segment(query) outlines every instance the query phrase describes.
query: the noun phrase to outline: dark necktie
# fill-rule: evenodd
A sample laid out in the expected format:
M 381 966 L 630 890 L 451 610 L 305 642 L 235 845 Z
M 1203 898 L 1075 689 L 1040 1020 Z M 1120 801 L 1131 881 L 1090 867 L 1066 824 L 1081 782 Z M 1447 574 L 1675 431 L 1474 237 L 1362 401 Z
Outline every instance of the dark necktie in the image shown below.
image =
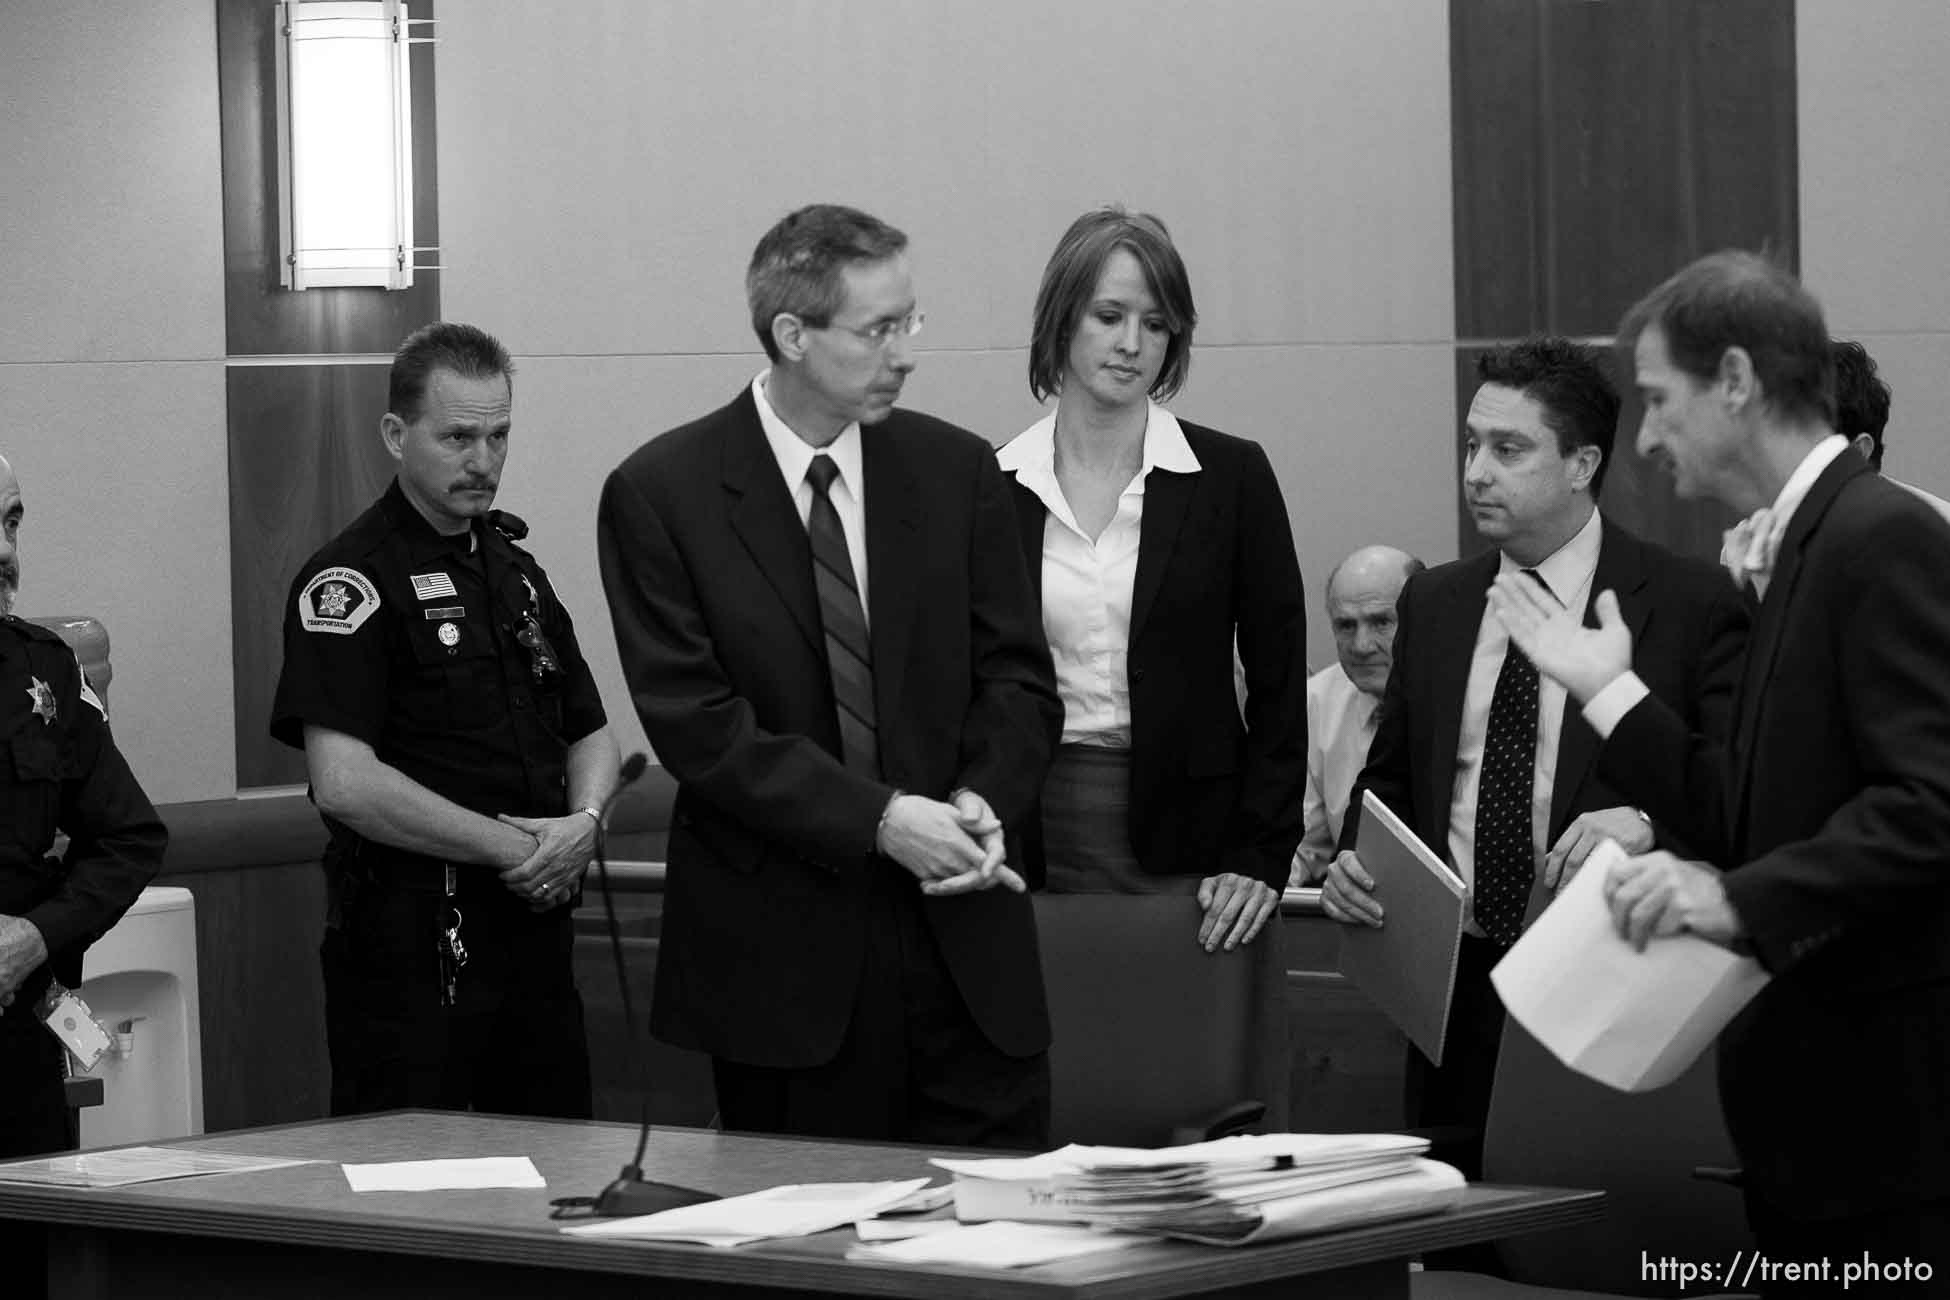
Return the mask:
M 843 526 L 828 493 L 839 470 L 828 454 L 814 456 L 806 475 L 814 491 L 808 522 L 815 578 L 844 759 L 848 769 L 879 779 L 879 769 L 870 640 Z
M 1532 816 L 1539 687 L 1538 671 L 1513 642 L 1508 647 L 1494 687 L 1487 720 L 1473 833 L 1474 888 L 1473 907 L 1476 922 L 1493 942 L 1502 948 L 1513 944 L 1520 934 L 1534 878 L 1534 858 Z M 1548 592 L 1549 588 L 1533 570 L 1523 571 Z

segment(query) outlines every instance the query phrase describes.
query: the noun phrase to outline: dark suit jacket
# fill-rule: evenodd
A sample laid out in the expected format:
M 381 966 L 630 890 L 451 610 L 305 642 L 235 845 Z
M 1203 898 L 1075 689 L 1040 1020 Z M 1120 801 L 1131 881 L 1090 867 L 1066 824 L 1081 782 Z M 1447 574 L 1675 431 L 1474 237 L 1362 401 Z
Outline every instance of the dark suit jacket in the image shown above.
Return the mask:
M 1153 469 L 1145 484 L 1127 663 L 1132 739 L 1129 831 L 1133 851 L 1144 871 L 1160 875 L 1236 872 L 1284 889 L 1303 826 L 1307 734 L 1304 595 L 1289 522 L 1276 476 L 1259 444 L 1179 421 L 1200 468 L 1195 474 Z M 1015 481 L 1014 490 L 1022 552 L 1040 595 L 1046 508 L 1034 492 Z M 1040 884 L 1045 870 L 1039 817 L 1025 825 L 1025 857 L 1033 883 Z M 1249 690 L 1242 726 L 1233 669 L 1234 631 Z
M 599 509 L 599 561 L 631 696 L 657 755 L 679 782 L 668 852 L 669 871 L 652 1027 L 661 1039 L 751 1065 L 802 1068 L 831 1058 L 849 1020 L 865 949 L 868 865 L 879 819 L 895 788 L 942 800 L 964 785 L 982 794 L 1007 826 L 1020 824 L 1036 796 L 1061 723 L 1048 651 L 1014 537 L 1008 493 L 987 442 L 927 415 L 899 411 L 862 431 L 870 630 L 883 783 L 844 768 L 807 537 L 747 389 L 723 409 L 645 443 L 608 477 Z M 1001 1051 L 1022 1057 L 1046 1048 L 1049 1034 L 1030 900 L 1000 889 L 922 903 L 945 960 L 978 1026 Z
M 1499 569 L 1499 554 L 1494 550 L 1425 571 L 1409 580 L 1398 599 L 1393 661 L 1365 768 L 1353 787 L 1339 848 L 1355 847 L 1363 792 L 1370 789 L 1445 861 L 1464 696 L 1489 586 Z M 1720 567 L 1673 554 L 1605 520 L 1591 594 L 1614 590 L 1633 637 L 1635 669 L 1655 694 L 1673 702 L 1688 723 L 1716 736 L 1726 731 L 1747 623 L 1746 606 Z M 1565 699 L 1549 819 L 1550 844 L 1581 813 L 1640 802 L 1595 772 L 1599 742 L 1575 701 Z M 1587 604 L 1586 623 L 1596 626 L 1595 615 Z M 1669 828 L 1658 826 L 1662 844 Z
M 1749 1192 L 1791 1219 L 1836 1218 L 1950 1194 L 1950 863 L 1950 531 L 1932 508 L 1846 453 L 1825 469 L 1791 520 L 1753 630 L 1734 729 L 1725 750 L 1704 742 L 1655 697 L 1628 712 L 1604 747 L 1606 775 L 1672 817 L 1694 816 L 1703 854 L 1727 869 L 1726 891 L 1760 958 L 1775 977 L 1720 1039 L 1720 1083 L 1730 1130 L 1744 1165 Z

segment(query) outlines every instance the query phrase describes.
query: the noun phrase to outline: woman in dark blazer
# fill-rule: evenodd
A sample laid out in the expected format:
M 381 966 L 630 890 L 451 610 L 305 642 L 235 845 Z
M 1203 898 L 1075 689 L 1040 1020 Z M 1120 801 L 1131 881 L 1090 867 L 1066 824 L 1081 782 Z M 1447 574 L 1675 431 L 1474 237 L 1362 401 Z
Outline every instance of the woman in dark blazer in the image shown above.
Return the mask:
M 1302 828 L 1306 735 L 1303 593 L 1291 531 L 1278 482 L 1260 445 L 1179 420 L 1153 399 L 1169 399 L 1185 382 L 1195 315 L 1186 269 L 1160 220 L 1113 208 L 1085 213 L 1064 235 L 1047 265 L 1037 297 L 1029 364 L 1031 390 L 1039 401 L 1055 396 L 1055 410 L 1000 449 L 999 462 L 1012 477 L 1025 554 L 1037 583 L 1066 715 L 1061 748 L 1045 784 L 1040 817 L 1024 830 L 1028 878 L 1051 892 L 1195 893 L 1202 911 L 1197 940 L 1209 950 L 1251 942 L 1274 914 Z M 1234 647 L 1245 674 L 1244 719 L 1235 692 Z

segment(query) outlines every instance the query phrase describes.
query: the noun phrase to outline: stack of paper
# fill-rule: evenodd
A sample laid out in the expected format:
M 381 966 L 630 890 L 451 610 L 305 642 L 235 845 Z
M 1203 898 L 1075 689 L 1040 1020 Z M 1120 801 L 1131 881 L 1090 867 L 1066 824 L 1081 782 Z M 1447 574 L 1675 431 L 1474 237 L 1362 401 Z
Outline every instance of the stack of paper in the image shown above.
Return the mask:
M 871 1217 L 898 1204 L 929 1183 L 927 1177 L 903 1181 L 785 1185 L 750 1194 L 681 1207 L 655 1214 L 578 1224 L 562 1231 L 575 1236 L 697 1242 L 724 1248 L 772 1238 L 807 1236 Z
M 1420 1158 L 1428 1144 L 1424 1139 L 1394 1134 L 1274 1134 L 1246 1136 L 1159 1150 L 1071 1146 L 1042 1156 L 1007 1160 L 935 1160 L 955 1175 L 956 1213 L 964 1222 L 999 1219 L 1083 1223 L 1098 1227 L 1236 1244 L 1445 1209 L 1461 1197 L 1465 1180 L 1451 1168 Z

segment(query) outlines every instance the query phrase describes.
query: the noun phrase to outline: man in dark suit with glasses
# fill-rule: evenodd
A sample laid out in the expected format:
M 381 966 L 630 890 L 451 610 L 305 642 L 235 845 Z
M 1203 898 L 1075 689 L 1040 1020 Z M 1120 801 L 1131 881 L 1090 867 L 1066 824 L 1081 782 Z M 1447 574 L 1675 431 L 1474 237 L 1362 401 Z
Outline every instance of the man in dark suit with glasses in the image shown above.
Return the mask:
M 895 408 L 920 323 L 903 234 L 863 212 L 824 204 L 789 214 L 760 241 L 747 272 L 747 297 L 769 367 L 716 412 L 650 440 L 609 476 L 599 514 L 599 559 L 632 698 L 656 753 L 678 781 L 652 1029 L 664 1040 L 710 1053 L 720 1113 L 729 1128 L 953 1144 L 1036 1146 L 1048 1135 L 1048 1025 L 1031 906 L 1005 853 L 1004 834 L 1029 814 L 1060 729 L 1061 706 L 1004 479 L 986 441 L 928 416 Z

